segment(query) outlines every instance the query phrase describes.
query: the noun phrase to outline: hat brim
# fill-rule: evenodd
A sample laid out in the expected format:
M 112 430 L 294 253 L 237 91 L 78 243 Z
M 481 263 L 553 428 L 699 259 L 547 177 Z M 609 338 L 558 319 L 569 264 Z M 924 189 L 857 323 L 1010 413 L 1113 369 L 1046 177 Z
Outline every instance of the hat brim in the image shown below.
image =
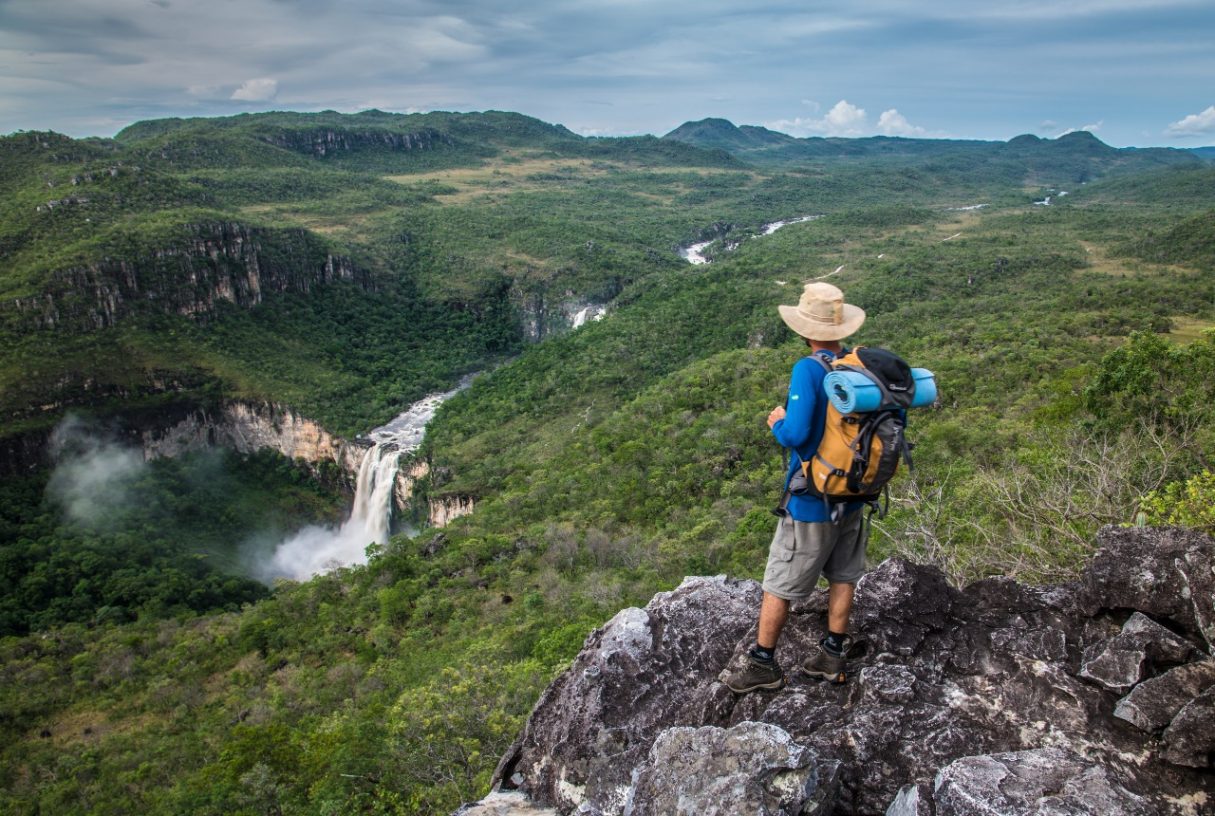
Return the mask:
M 787 326 L 799 335 L 807 339 L 825 341 L 841 340 L 855 333 L 865 321 L 866 315 L 862 308 L 849 304 L 843 304 L 843 315 L 840 323 L 827 323 L 814 320 L 801 313 L 796 306 L 782 305 L 778 306 L 779 314 Z

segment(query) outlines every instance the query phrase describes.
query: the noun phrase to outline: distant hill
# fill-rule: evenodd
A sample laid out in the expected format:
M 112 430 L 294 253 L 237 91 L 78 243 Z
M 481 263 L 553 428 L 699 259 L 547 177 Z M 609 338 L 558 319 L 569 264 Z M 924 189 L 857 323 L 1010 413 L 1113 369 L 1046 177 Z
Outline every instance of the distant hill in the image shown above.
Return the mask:
M 1206 208 L 1215 208 L 1215 168 L 1209 164 L 1197 163 L 1193 165 L 1171 166 L 1136 175 L 1117 175 L 1074 191 L 1073 203 L 1099 202 L 1103 204 L 1150 205 L 1190 211 Z
M 321 160 L 347 169 L 406 172 L 477 164 L 508 149 L 549 149 L 562 156 L 591 156 L 623 150 L 638 160 L 649 158 L 692 166 L 718 166 L 734 164 L 736 159 L 712 145 L 684 144 L 676 148 L 653 137 L 586 139 L 563 127 L 517 113 L 501 112 L 400 114 L 371 110 L 355 114 L 277 112 L 239 115 L 230 117 L 152 120 L 134 124 L 117 134 L 114 141 L 155 163 L 168 164 L 177 169 L 242 166 L 299 166 L 301 159 Z
M 1189 152 L 1193 153 L 1208 161 L 1215 161 L 1215 146 L 1205 146 L 1203 147 L 1189 148 Z
M 1088 131 L 1077 131 L 1052 140 L 1026 134 L 1005 142 L 876 136 L 863 138 L 815 137 L 797 138 L 760 127 L 735 125 L 725 119 L 709 119 L 685 123 L 662 138 L 702 147 L 722 149 L 747 162 L 762 165 L 788 165 L 841 159 L 899 161 L 914 165 L 947 163 L 937 169 L 959 169 L 959 161 L 968 169 L 978 169 L 978 162 L 986 166 L 987 172 L 1007 176 L 1010 180 L 1030 184 L 1082 183 L 1112 172 L 1147 169 L 1155 166 L 1196 165 L 1196 152 L 1168 148 L 1118 149 L 1105 144 Z
M 664 136 L 664 139 L 682 142 L 702 147 L 713 147 L 729 151 L 748 150 L 761 150 L 798 143 L 795 137 L 756 126 L 748 126 L 738 127 L 727 120 L 718 118 L 707 118 L 696 122 L 687 122 Z
M 710 118 L 694 122 L 687 122 L 663 136 L 663 139 L 679 141 L 698 146 L 724 149 L 748 161 L 764 164 L 824 158 L 914 156 L 940 152 L 944 149 L 980 148 L 995 143 L 967 140 L 915 139 L 882 136 L 865 138 L 812 137 L 798 138 L 762 127 L 749 125 L 737 126 L 725 119 Z
M 562 304 L 575 311 L 610 297 L 652 256 L 675 265 L 674 246 L 687 226 L 641 238 L 605 212 L 597 230 L 576 216 L 562 221 L 544 201 L 495 210 L 477 192 L 583 189 L 602 213 L 605 205 L 588 186 L 607 172 L 741 168 L 743 163 L 726 151 L 653 137 L 586 138 L 558 125 L 510 112 L 397 114 L 371 110 L 356 114 L 273 112 L 214 118 L 171 118 L 134 123 L 110 139 L 74 139 L 49 131 L 0 136 L 0 410 L 0 436 L 51 425 L 67 410 L 174 395 L 190 400 L 217 393 L 287 401 L 339 430 L 350 432 L 391 415 L 393 409 L 438 388 L 566 322 Z M 473 193 L 455 218 L 437 198 L 457 190 L 432 174 L 467 172 Z M 632 206 L 628 196 L 616 196 L 616 207 Z M 550 282 L 557 295 L 544 300 Z

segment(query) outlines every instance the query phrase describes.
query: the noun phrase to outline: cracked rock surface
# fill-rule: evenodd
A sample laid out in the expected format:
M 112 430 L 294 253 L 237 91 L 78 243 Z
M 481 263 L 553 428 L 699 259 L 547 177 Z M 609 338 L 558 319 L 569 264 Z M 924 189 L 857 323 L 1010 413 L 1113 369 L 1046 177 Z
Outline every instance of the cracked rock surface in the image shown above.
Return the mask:
M 938 570 L 891 558 L 859 582 L 851 629 L 866 645 L 850 658 L 848 683 L 839 686 L 802 678 L 795 668 L 825 630 L 825 591 L 794 607 L 777 653 L 790 682 L 782 689 L 735 696 L 718 679 L 752 644 L 761 592 L 755 581 L 697 577 L 653 598 L 644 609 L 626 609 L 590 636 L 572 666 L 547 689 L 495 775 L 495 788 L 561 814 L 735 813 L 740 814 L 887 814 L 891 816 L 1215 814 L 1215 777 L 1210 766 L 1215 745 L 1215 677 L 1211 649 L 1215 617 L 1215 539 L 1172 528 L 1105 529 L 1099 537 L 1099 550 L 1077 582 L 1037 588 L 995 577 L 955 590 Z

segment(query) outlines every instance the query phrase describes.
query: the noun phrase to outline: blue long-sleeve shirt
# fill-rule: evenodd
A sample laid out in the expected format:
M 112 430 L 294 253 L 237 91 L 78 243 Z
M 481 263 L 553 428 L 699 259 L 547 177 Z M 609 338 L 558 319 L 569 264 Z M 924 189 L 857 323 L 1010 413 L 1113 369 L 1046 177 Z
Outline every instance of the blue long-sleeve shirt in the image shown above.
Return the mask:
M 823 434 L 826 419 L 827 399 L 823 387 L 826 370 L 817 360 L 806 357 L 797 362 L 792 370 L 786 404 L 786 417 L 772 425 L 772 433 L 778 443 L 791 451 L 789 470 L 786 475 L 785 486 L 803 460 L 808 460 L 817 449 Z M 788 497 L 787 510 L 793 519 L 806 522 L 824 522 L 830 520 L 830 514 L 822 499 L 815 496 L 794 496 Z M 861 502 L 848 502 L 844 512 L 850 513 L 862 506 Z M 828 361 L 836 358 L 829 350 L 815 353 Z

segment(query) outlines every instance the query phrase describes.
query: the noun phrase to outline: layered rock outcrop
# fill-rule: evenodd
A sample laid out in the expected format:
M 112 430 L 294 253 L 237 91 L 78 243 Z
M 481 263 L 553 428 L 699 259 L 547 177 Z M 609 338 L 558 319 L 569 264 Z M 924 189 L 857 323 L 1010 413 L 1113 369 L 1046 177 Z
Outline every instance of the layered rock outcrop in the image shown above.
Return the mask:
M 452 495 L 428 499 L 428 524 L 433 527 L 441 528 L 446 526 L 456 519 L 470 514 L 475 510 L 476 500 L 470 496 Z
M 172 425 L 141 429 L 138 437 L 146 458 L 174 457 L 193 451 L 222 447 L 244 454 L 266 449 L 274 450 L 288 458 L 315 464 L 327 461 L 335 463 L 349 476 L 356 474 L 370 443 L 364 440 L 349 442 L 331 434 L 319 424 L 284 406 L 262 403 L 227 402 L 214 409 L 198 409 L 187 414 Z
M 643 609 L 626 609 L 590 637 L 571 667 L 547 689 L 495 776 L 501 815 L 516 801 L 566 814 L 888 814 L 892 816 L 961 816 L 965 814 L 1201 814 L 1214 812 L 1215 672 L 1210 624 L 1215 614 L 1215 540 L 1177 529 L 1105 529 L 1098 553 L 1077 582 L 1036 588 L 998 577 L 955 590 L 938 570 L 896 559 L 886 561 L 859 582 L 853 621 L 859 644 L 850 656 L 850 682 L 838 686 L 791 675 L 784 689 L 735 696 L 718 675 L 752 643 L 761 589 L 753 581 L 691 577 L 673 591 L 659 594 Z M 811 649 L 825 626 L 825 593 L 795 607 L 777 656 L 788 671 Z
M 262 141 L 286 149 L 322 158 L 333 154 L 372 149 L 399 151 L 431 150 L 454 145 L 454 141 L 448 136 L 432 128 L 424 128 L 413 132 L 403 133 L 380 129 L 363 131 L 328 128 L 320 128 L 311 130 L 285 130 L 258 136 Z
M 475 497 L 456 494 L 425 497 L 427 526 L 441 528 L 446 526 L 456 519 L 470 514 L 475 510 L 476 502 Z M 416 492 L 417 484 L 431 475 L 431 469 L 429 461 L 423 458 L 415 458 L 403 464 L 397 474 L 394 489 L 394 501 L 398 508 L 412 508 L 418 499 Z
M 109 328 L 136 309 L 144 307 L 168 313 L 194 315 L 210 313 L 220 301 L 248 308 L 260 304 L 266 294 L 276 292 L 308 292 L 317 286 L 338 281 L 350 282 L 368 291 L 374 288 L 369 272 L 356 268 L 349 258 L 331 253 L 316 237 L 301 229 L 270 229 L 251 227 L 234 222 L 209 222 L 185 226 L 183 234 L 155 250 L 136 250 L 121 258 L 106 259 L 53 272 L 38 294 L 14 299 L 2 305 L 31 329 L 68 328 L 82 332 Z

